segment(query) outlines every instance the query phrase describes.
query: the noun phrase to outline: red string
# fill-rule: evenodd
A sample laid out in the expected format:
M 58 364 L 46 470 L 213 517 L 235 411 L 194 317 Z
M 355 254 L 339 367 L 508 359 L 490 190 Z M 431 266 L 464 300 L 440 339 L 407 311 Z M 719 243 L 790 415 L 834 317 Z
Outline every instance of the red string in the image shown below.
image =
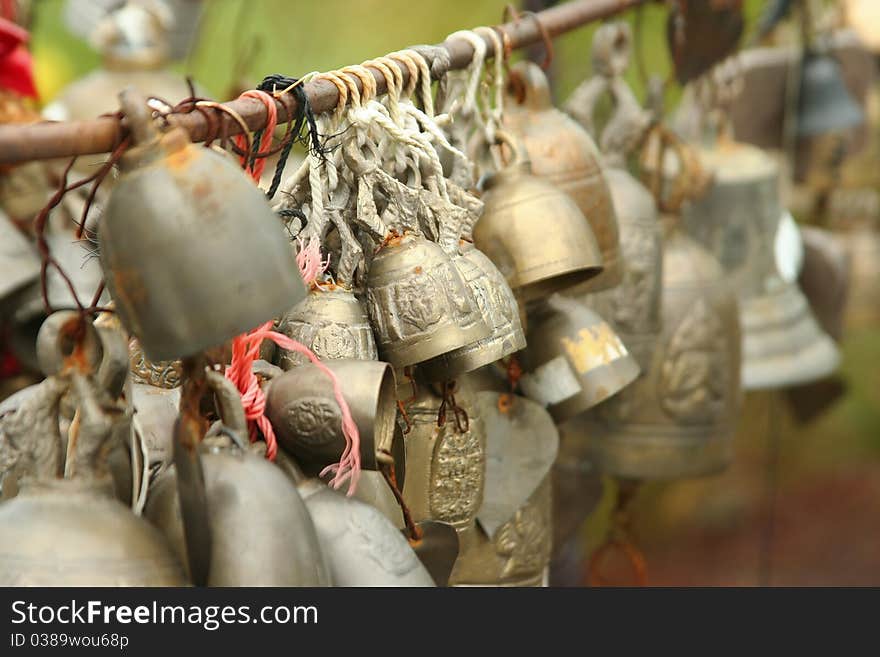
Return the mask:
M 254 89 L 243 92 L 239 98 L 253 98 L 262 102 L 267 109 L 267 121 L 262 133 L 257 155 L 265 155 L 271 150 L 273 135 L 277 125 L 278 111 L 274 98 L 269 94 L 261 90 Z M 245 170 L 255 181 L 259 182 L 266 166 L 267 157 L 257 157 L 251 161 L 253 153 L 247 152 L 247 138 L 243 135 L 238 135 L 235 139 L 236 146 L 246 152 L 241 158 L 242 165 L 246 165 Z
M 350 479 L 347 495 L 352 496 L 356 491 L 361 465 L 359 432 L 343 394 L 337 377 L 310 349 L 289 337 L 271 330 L 273 322 L 271 320 L 251 331 L 232 340 L 232 361 L 225 374 L 227 378 L 235 384 L 241 394 L 246 417 L 248 421 L 251 442 L 256 440 L 258 427 L 267 445 L 267 458 L 273 461 L 277 453 L 277 442 L 271 422 L 265 415 L 266 397 L 252 368 L 253 362 L 258 358 L 261 344 L 265 339 L 270 339 L 282 348 L 303 354 L 320 370 L 331 379 L 335 397 L 342 414 L 342 429 L 345 440 L 345 448 L 338 462 L 327 467 L 320 474 L 333 473 L 330 485 L 337 489 Z

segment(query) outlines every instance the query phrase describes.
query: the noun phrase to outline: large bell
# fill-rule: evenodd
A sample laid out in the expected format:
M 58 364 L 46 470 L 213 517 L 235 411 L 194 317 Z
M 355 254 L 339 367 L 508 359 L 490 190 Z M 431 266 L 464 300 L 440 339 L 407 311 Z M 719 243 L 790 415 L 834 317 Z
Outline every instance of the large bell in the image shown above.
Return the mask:
M 650 367 L 631 385 L 603 404 L 590 411 L 584 421 L 583 438 L 589 440 L 591 458 L 601 472 L 632 479 L 668 479 L 709 474 L 724 468 L 732 457 L 731 443 L 738 411 L 741 351 L 741 344 L 736 295 L 730 287 L 716 258 L 676 227 L 677 218 L 663 216 L 667 224 L 664 239 L 662 304 L 661 309 L 662 331 L 652 355 Z
M 798 137 L 814 137 L 830 133 L 839 133 L 862 124 L 865 120 L 865 115 L 859 104 L 855 101 L 845 85 L 840 67 L 837 61 L 827 53 L 808 51 L 803 58 L 801 65 L 801 77 L 798 98 L 796 133 Z
M 528 161 L 519 160 L 488 177 L 483 184 L 484 213 L 474 228 L 474 244 L 492 260 L 517 295 L 525 301 L 546 297 L 550 293 L 566 289 L 595 277 L 602 270 L 603 262 L 591 226 L 572 198 L 551 184 L 531 174 Z
M 572 417 L 618 393 L 639 376 L 639 366 L 610 324 L 580 300 L 556 294 L 545 301 L 529 308 L 530 322 L 524 359 L 528 373 L 520 382 L 527 396 L 545 405 L 556 421 L 562 421 Z
M 779 275 L 774 248 L 778 228 L 783 214 L 778 197 L 778 168 L 774 160 L 755 147 L 722 139 L 715 147 L 701 150 L 701 160 L 706 167 L 714 172 L 714 183 L 703 197 L 693 202 L 683 214 L 685 228 L 718 257 L 729 280 L 733 283 L 738 294 L 743 343 L 742 384 L 746 390 L 790 386 L 818 379 L 830 374 L 840 361 L 834 342 L 820 329 L 803 294 L 794 282 L 785 280 Z
M 578 123 L 553 106 L 546 77 L 537 64 L 524 60 L 511 67 L 508 102 L 505 106 L 504 125 L 517 137 L 521 139 L 531 161 L 533 174 L 549 182 L 572 198 L 589 222 L 600 250 L 604 269 L 595 279 L 588 282 L 580 291 L 595 291 L 615 286 L 620 282 L 622 271 L 617 221 L 603 172 L 598 151 L 591 137 Z
M 261 192 L 229 159 L 207 148 L 193 145 L 181 128 L 158 135 L 143 102 L 132 89 L 120 96 L 136 142 L 121 160 L 122 177 L 112 191 L 99 227 L 100 254 L 106 282 L 124 326 L 138 338 L 146 354 L 155 360 L 187 356 L 222 343 L 287 310 L 304 297 L 306 292 L 283 228 Z

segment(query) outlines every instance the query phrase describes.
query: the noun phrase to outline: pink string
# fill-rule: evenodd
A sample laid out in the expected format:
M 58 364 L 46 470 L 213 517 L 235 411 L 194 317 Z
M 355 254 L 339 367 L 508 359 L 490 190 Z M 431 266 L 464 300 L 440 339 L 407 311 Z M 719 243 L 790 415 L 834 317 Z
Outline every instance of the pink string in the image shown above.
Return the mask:
M 277 124 L 278 112 L 274 98 L 265 91 L 253 89 L 240 94 L 240 98 L 253 98 L 262 102 L 267 109 L 267 121 L 260 140 L 258 154 L 266 154 L 271 148 L 273 136 Z M 259 182 L 265 169 L 267 161 L 265 157 L 256 157 L 251 168 L 250 162 L 251 153 L 247 153 L 240 158 L 242 165 L 248 163 L 245 172 L 251 175 L 254 180 Z M 244 135 L 237 135 L 234 142 L 241 149 L 247 149 L 247 141 Z
M 252 369 L 253 362 L 257 359 L 262 341 L 266 339 L 272 340 L 281 348 L 297 352 L 305 356 L 323 373 L 331 379 L 335 398 L 342 413 L 342 430 L 345 441 L 345 447 L 338 463 L 326 467 L 320 474 L 334 473 L 329 485 L 337 489 L 350 480 L 347 496 L 353 495 L 356 491 L 361 468 L 360 442 L 358 429 L 352 417 L 350 409 L 342 393 L 341 386 L 335 373 L 319 360 L 315 354 L 304 345 L 289 337 L 271 330 L 273 322 L 269 321 L 249 332 L 232 340 L 232 361 L 226 372 L 226 377 L 236 385 L 241 394 L 246 417 L 249 423 L 249 434 L 252 442 L 257 439 L 257 428 L 262 432 L 267 448 L 267 458 L 273 461 L 277 453 L 277 442 L 272 424 L 265 415 L 266 398 Z
M 329 256 L 323 261 L 320 249 L 320 241 L 311 237 L 307 242 L 297 237 L 300 249 L 296 256 L 296 261 L 304 283 L 309 286 L 317 281 L 318 276 L 326 271 L 330 262 Z

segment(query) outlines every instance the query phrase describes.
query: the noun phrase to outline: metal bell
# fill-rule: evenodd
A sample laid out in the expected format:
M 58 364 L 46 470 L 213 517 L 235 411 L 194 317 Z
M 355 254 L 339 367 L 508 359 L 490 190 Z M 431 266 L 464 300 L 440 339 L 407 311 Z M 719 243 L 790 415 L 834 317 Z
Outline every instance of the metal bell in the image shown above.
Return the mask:
M 775 241 L 782 214 L 778 193 L 778 168 L 774 160 L 756 147 L 721 139 L 715 147 L 702 149 L 700 155 L 702 163 L 714 173 L 714 182 L 705 195 L 693 202 L 683 213 L 683 222 L 687 231 L 718 256 L 726 275 L 738 293 L 743 344 L 742 383 L 744 390 L 783 387 L 819 379 L 831 373 L 839 364 L 839 354 L 833 342 L 821 329 L 813 316 L 806 298 L 794 282 L 784 280 L 778 273 L 775 252 Z
M 483 180 L 484 213 L 474 228 L 474 243 L 497 267 L 517 295 L 525 301 L 546 297 L 550 293 L 566 289 L 595 277 L 603 269 L 603 262 L 590 224 L 572 198 L 553 185 L 531 174 L 530 164 L 518 155 L 514 162 Z
M 39 256 L 27 238 L 17 229 L 4 212 L 0 211 L 0 304 L 4 303 L 12 295 L 39 278 L 41 265 Z
M 346 445 L 342 429 L 342 415 L 335 397 L 331 380 L 315 366 L 308 363 L 272 379 L 267 392 L 266 415 L 272 423 L 280 445 L 298 461 L 309 474 L 315 474 L 330 464 L 338 462 Z M 402 484 L 406 475 L 406 448 L 396 420 L 397 406 L 396 387 L 393 370 L 387 363 L 361 360 L 330 360 L 324 364 L 336 374 L 360 435 L 361 467 L 377 471 L 382 464 L 394 464 L 396 477 Z
M 296 488 L 279 468 L 263 457 L 246 451 L 247 429 L 237 390 L 219 373 L 209 372 L 208 380 L 215 393 L 224 425 L 224 435 L 205 438 L 200 447 L 210 535 L 210 552 L 206 561 L 210 564 L 206 580 L 207 586 L 329 586 L 330 579 L 310 515 Z M 182 563 L 189 564 L 184 523 L 178 493 L 176 466 L 171 466 L 151 486 L 144 514 L 167 538 Z M 236 445 L 230 441 L 230 436 L 236 437 Z
M 186 356 L 220 344 L 285 311 L 305 297 L 305 289 L 281 225 L 262 193 L 229 159 L 211 150 L 191 144 L 184 130 L 175 127 L 159 137 L 151 121 L 146 103 L 132 90 L 121 93 L 121 101 L 133 131 L 135 145 L 121 160 L 122 174 L 109 199 L 99 227 L 99 247 L 105 279 L 123 324 L 138 338 L 146 354 L 155 361 Z
M 523 60 L 511 67 L 508 89 L 511 94 L 505 106 L 504 125 L 516 136 L 522 140 L 531 162 L 533 174 L 549 182 L 572 198 L 589 222 L 601 253 L 603 271 L 578 291 L 596 291 L 616 286 L 621 281 L 622 269 L 617 220 L 604 176 L 598 150 L 590 135 L 575 121 L 563 112 L 553 107 L 547 78 L 538 65 L 527 60 Z
M 557 422 L 574 416 L 618 393 L 639 375 L 640 367 L 611 326 L 600 316 L 580 300 L 557 294 L 529 309 L 530 321 L 525 361 L 528 374 L 521 379 L 522 389 L 528 397 L 546 406 Z
M 482 420 L 477 414 L 473 393 L 465 381 L 460 381 L 454 391 L 448 391 L 446 396 L 436 393 L 430 386 L 420 385 L 413 396 L 409 385 L 399 384 L 399 398 L 409 400 L 404 403 L 411 430 L 405 435 L 407 458 L 407 476 L 402 493 L 414 521 L 431 520 L 447 523 L 461 531 L 472 525 L 482 504 L 486 461 L 486 432 Z
M 385 241 L 371 262 L 368 274 L 366 300 L 376 337 L 380 357 L 397 368 L 412 365 L 474 343 L 490 335 L 490 330 L 480 313 L 470 288 L 441 247 L 417 234 L 408 232 Z
M 726 467 L 732 456 L 731 444 L 740 396 L 741 341 L 736 296 L 730 288 L 716 259 L 676 226 L 677 219 L 664 214 L 667 225 L 664 237 L 662 309 L 662 332 L 654 351 L 650 367 L 631 385 L 603 404 L 590 411 L 584 419 L 582 440 L 589 440 L 590 457 L 599 471 L 620 477 L 638 479 L 664 479 L 706 475 Z
M 297 467 L 295 463 L 281 452 L 282 458 L 277 462 L 292 478 L 312 517 L 322 551 L 327 562 L 333 586 L 356 587 L 395 586 L 408 587 L 434 587 L 435 583 L 401 532 L 379 511 L 370 505 L 331 489 L 318 479 L 306 477 Z
M 847 88 L 838 62 L 830 54 L 814 51 L 807 51 L 801 61 L 801 75 L 798 102 L 796 133 L 798 137 L 815 137 L 830 133 L 839 133 L 863 124 L 865 120 L 865 115 L 860 105 L 855 101 Z
M 419 365 L 420 376 L 429 381 L 442 381 L 453 380 L 460 375 L 501 359 L 526 347 L 526 340 L 520 321 L 517 300 L 500 271 L 485 254 L 468 241 L 461 242 L 461 255 L 452 260 L 472 290 L 483 318 L 493 331 L 488 337 L 466 346 L 434 358 Z
M 374 335 L 365 309 L 352 291 L 340 286 L 329 284 L 311 290 L 305 299 L 288 311 L 280 321 L 278 331 L 309 347 L 321 360 L 355 359 L 360 360 L 378 360 L 378 355 Z M 302 354 L 278 348 L 274 361 L 285 370 L 310 362 Z

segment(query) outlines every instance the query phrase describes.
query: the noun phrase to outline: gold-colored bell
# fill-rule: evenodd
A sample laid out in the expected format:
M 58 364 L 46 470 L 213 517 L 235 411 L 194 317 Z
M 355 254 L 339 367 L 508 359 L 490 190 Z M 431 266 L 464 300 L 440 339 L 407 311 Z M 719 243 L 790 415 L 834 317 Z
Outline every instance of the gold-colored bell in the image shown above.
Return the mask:
M 375 340 L 367 314 L 362 305 L 351 290 L 331 284 L 311 289 L 307 297 L 285 314 L 281 320 L 278 331 L 309 347 L 321 360 L 353 359 L 362 360 L 377 360 L 378 356 Z M 284 370 L 309 362 L 302 354 L 278 348 L 274 361 Z
M 408 232 L 386 240 L 372 260 L 367 277 L 366 303 L 375 333 L 380 357 L 397 368 L 412 365 L 471 344 L 490 335 L 490 329 L 479 312 L 471 290 L 441 247 L 419 235 Z
M 528 346 L 524 353 L 524 363 L 528 372 L 520 382 L 525 395 L 546 406 L 556 421 L 562 421 L 574 416 L 620 392 L 640 374 L 639 366 L 612 327 L 600 316 L 580 300 L 557 294 L 529 308 L 530 324 L 528 334 Z
M 683 213 L 683 225 L 687 231 L 718 256 L 726 275 L 738 293 L 743 344 L 742 383 L 744 390 L 791 386 L 826 377 L 838 366 L 839 354 L 833 341 L 819 327 L 802 292 L 793 282 L 784 280 L 778 272 L 774 249 L 776 235 L 782 216 L 778 193 L 778 168 L 774 160 L 758 148 L 721 138 L 714 147 L 701 149 L 700 156 L 705 167 L 714 173 L 714 183 L 703 197 L 694 201 Z
M 617 221 L 603 174 L 598 149 L 588 133 L 575 121 L 552 105 L 548 82 L 540 67 L 526 59 L 511 67 L 509 89 L 511 98 L 505 106 L 504 126 L 522 141 L 530 159 L 534 175 L 549 182 L 572 198 L 589 222 L 599 248 L 604 270 L 579 291 L 595 291 L 612 287 L 621 282 L 622 268 Z
M 486 178 L 483 183 L 484 212 L 474 229 L 474 244 L 492 260 L 517 295 L 525 301 L 542 298 L 553 292 L 564 290 L 595 277 L 602 270 L 603 262 L 591 226 L 572 198 L 549 183 L 530 173 L 530 165 L 519 148 L 514 162 Z

